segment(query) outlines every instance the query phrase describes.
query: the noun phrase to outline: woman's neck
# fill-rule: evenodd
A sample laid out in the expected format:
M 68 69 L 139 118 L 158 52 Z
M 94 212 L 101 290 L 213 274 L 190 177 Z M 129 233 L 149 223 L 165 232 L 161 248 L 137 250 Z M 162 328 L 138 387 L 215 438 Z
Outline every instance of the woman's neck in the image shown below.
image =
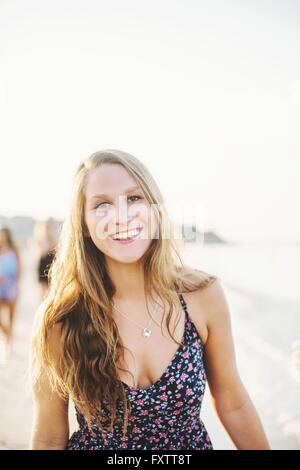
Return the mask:
M 2 254 L 10 250 L 11 249 L 9 245 L 5 244 L 4 243 L 1 247 L 0 245 L 0 253 L 2 253 Z
M 125 264 L 127 263 L 120 263 L 110 259 L 106 263 L 109 275 L 112 280 L 114 285 L 116 288 L 116 292 L 114 296 L 114 301 L 121 301 L 129 299 L 136 300 L 138 301 L 145 298 L 144 287 L 144 273 L 142 265 L 137 263 Z

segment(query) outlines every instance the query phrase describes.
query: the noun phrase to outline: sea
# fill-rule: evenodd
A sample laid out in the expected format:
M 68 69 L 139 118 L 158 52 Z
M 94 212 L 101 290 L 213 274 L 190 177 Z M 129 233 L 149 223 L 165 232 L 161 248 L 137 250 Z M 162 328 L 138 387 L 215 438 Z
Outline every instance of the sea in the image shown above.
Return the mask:
M 186 243 L 182 255 L 183 262 L 217 276 L 222 284 L 230 310 L 236 357 L 240 375 L 259 413 L 271 442 L 273 449 L 300 449 L 300 367 L 295 362 L 295 352 L 300 346 L 300 244 L 264 243 L 225 244 L 221 243 L 209 244 Z M 224 441 L 220 441 L 220 449 L 224 445 Z

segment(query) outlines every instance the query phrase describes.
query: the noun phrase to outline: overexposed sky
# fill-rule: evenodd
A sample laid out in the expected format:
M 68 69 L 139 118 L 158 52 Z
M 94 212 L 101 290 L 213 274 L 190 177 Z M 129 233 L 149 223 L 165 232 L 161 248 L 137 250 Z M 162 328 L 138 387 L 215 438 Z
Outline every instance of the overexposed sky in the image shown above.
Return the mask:
M 51 216 L 63 218 L 66 213 L 72 176 L 81 159 L 96 150 L 104 148 L 120 148 L 142 159 L 157 179 L 169 205 L 193 205 L 201 208 L 203 228 L 215 230 L 229 240 L 265 240 L 300 241 L 299 189 L 300 159 L 300 3 L 296 1 L 134 0 L 25 0 L 0 0 L 0 215 L 31 215 L 38 218 Z

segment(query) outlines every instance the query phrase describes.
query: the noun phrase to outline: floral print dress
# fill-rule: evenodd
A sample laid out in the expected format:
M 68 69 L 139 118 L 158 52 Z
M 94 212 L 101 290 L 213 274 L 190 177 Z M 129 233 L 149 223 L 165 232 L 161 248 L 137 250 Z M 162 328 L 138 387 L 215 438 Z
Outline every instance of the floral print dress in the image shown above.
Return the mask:
M 206 450 L 213 450 L 212 442 L 200 417 L 200 412 L 206 385 L 206 377 L 203 360 L 204 346 L 195 326 L 188 313 L 187 306 L 182 294 L 178 294 L 185 313 L 185 326 L 183 340 L 184 346 L 180 345 L 171 361 L 159 379 L 153 384 L 147 388 L 135 388 L 123 383 L 127 395 L 130 401 L 132 411 L 129 419 L 127 432 L 124 438 L 122 434 L 122 421 L 119 427 L 114 427 L 113 431 L 105 431 L 103 438 L 97 425 L 92 426 L 92 430 L 88 430 L 84 416 L 76 409 L 79 430 L 73 433 L 66 446 L 65 450 L 114 450 L 125 449 L 136 450 L 140 449 L 159 450 L 183 450 L 187 449 Z

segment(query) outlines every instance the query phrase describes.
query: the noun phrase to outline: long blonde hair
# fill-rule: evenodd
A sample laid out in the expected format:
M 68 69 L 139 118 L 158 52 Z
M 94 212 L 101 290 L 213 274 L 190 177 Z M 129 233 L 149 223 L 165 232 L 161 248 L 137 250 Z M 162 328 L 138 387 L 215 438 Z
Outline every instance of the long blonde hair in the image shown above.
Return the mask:
M 207 273 L 183 265 L 172 231 L 167 228 L 172 226 L 165 209 L 163 197 L 154 179 L 144 164 L 135 157 L 125 152 L 117 150 L 102 150 L 94 153 L 81 163 L 75 174 L 70 212 L 63 225 L 56 251 L 55 257 L 49 272 L 50 289 L 47 296 L 36 315 L 32 338 L 32 382 L 37 383 L 42 372 L 47 372 L 53 388 L 64 398 L 71 397 L 77 409 L 83 414 L 89 428 L 95 423 L 101 427 L 103 421 L 101 402 L 106 401 L 110 409 L 110 430 L 117 419 L 117 403 L 120 398 L 124 406 L 124 418 L 123 437 L 127 429 L 130 407 L 123 385 L 118 376 L 116 365 L 125 348 L 122 343 L 116 324 L 112 316 L 111 300 L 115 292 L 115 288 L 105 268 L 104 255 L 95 245 L 89 236 L 84 217 L 85 193 L 86 182 L 90 171 L 104 164 L 118 164 L 123 166 L 141 187 L 148 202 L 153 205 L 158 229 L 158 237 L 153 239 L 142 261 L 144 271 L 146 302 L 148 296 L 154 300 L 154 294 L 164 301 L 168 332 L 178 344 L 169 329 L 174 306 L 179 304 L 178 293 L 192 291 L 211 283 L 216 277 Z M 55 367 L 53 358 L 49 349 L 49 331 L 58 322 L 61 327 L 62 354 L 60 358 L 60 368 Z

